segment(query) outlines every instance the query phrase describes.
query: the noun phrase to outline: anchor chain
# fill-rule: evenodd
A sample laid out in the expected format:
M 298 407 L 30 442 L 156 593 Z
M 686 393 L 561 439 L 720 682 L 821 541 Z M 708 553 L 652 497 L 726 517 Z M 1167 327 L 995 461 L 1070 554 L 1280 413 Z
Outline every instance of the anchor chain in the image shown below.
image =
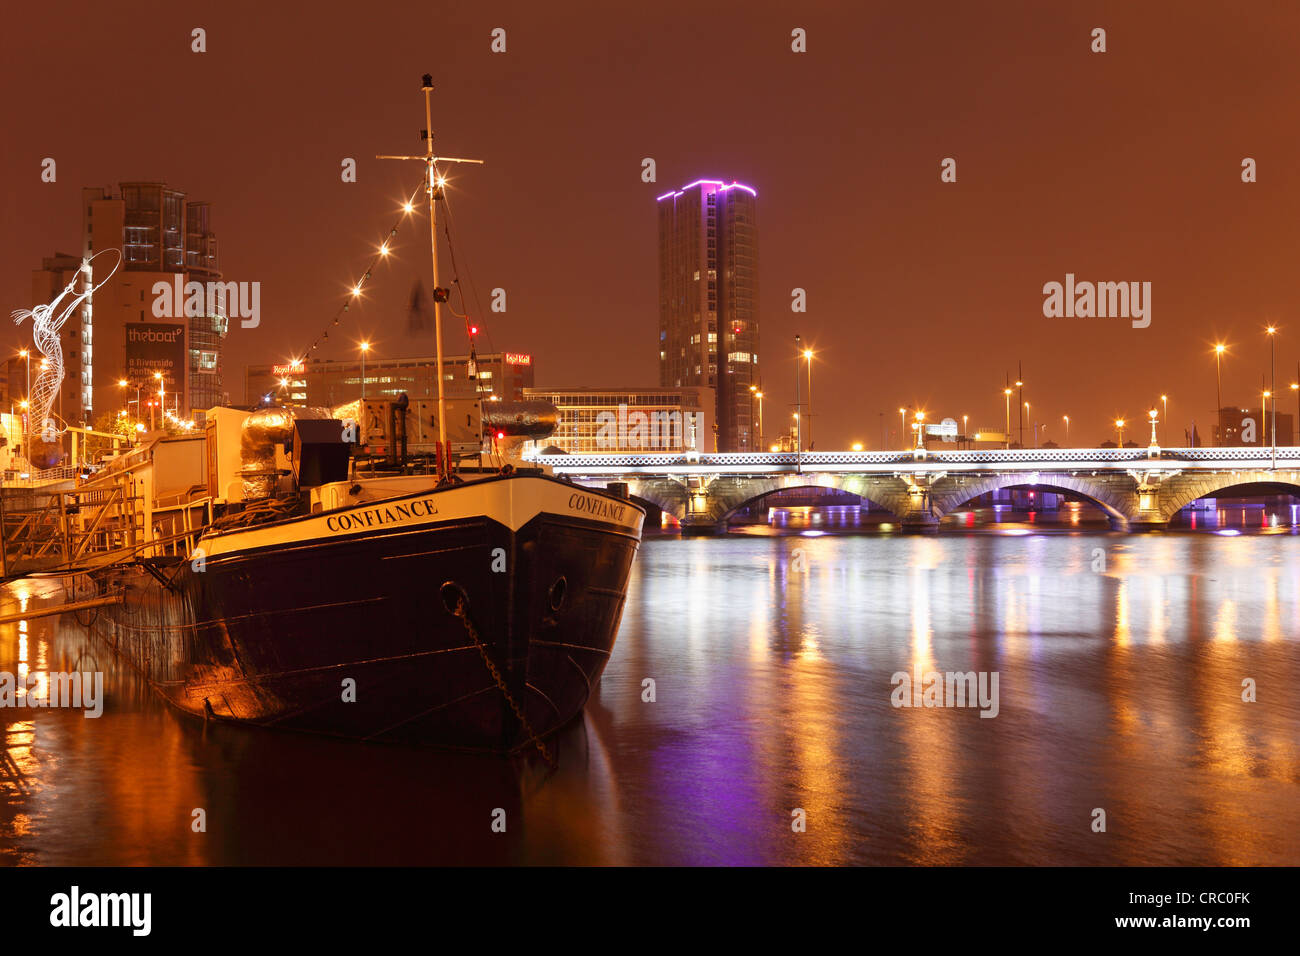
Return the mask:
M 496 683 L 498 688 L 525 731 L 530 736 L 544 761 L 553 773 L 558 768 L 558 764 L 548 748 L 527 720 L 521 708 L 512 695 L 498 668 L 491 659 L 486 647 L 480 639 L 469 617 L 464 596 L 459 596 L 454 614 L 460 619 L 467 633 L 474 642 L 479 651 L 487 669 Z

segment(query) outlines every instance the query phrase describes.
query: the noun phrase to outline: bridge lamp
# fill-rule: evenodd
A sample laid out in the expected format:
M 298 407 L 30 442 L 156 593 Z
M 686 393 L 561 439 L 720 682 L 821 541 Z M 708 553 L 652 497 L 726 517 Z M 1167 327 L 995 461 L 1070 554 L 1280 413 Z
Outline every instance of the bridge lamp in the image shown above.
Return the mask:
M 1125 422 L 1123 419 L 1118 419 L 1114 422 L 1118 432 L 1118 444 L 1121 449 L 1123 448 L 1122 432 Z
M 854 442 L 851 447 L 853 452 L 860 452 L 864 450 L 864 444 L 861 442 Z
M 1221 359 L 1226 351 L 1226 345 L 1222 343 L 1216 343 L 1214 349 L 1216 360 L 1216 417 L 1220 416 L 1222 407 L 1221 390 Z
M 812 361 L 814 354 L 813 350 L 809 348 L 805 348 L 802 352 L 802 357 L 807 361 L 808 395 L 809 415 L 810 419 L 812 415 Z M 811 447 L 812 443 L 811 420 L 808 423 L 809 442 Z
M 1001 389 L 1006 398 L 1006 447 L 1011 447 L 1011 389 Z
M 1276 326 L 1269 325 L 1266 330 L 1269 337 L 1270 347 L 1270 384 L 1272 388 L 1276 389 L 1275 346 Z M 1271 426 L 1271 445 L 1276 449 L 1276 418 L 1277 412 L 1275 403 L 1274 405 Z
M 1300 383 L 1291 383 L 1290 388 L 1297 396 L 1297 426 L 1300 426 Z M 1298 372 L 1300 372 L 1300 367 L 1298 367 Z
M 1063 417 L 1065 428 L 1065 433 L 1066 447 L 1069 447 L 1069 432 L 1070 418 L 1068 415 L 1064 415 Z

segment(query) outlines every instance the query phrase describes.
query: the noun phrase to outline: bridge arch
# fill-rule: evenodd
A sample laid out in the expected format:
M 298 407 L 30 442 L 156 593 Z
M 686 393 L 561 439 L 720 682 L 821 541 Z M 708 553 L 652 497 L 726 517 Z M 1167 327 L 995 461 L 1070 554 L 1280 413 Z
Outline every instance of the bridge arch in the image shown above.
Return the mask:
M 629 494 L 634 499 L 638 499 L 653 504 L 663 512 L 680 520 L 687 514 L 689 491 L 686 485 L 679 481 L 664 477 L 642 479 L 636 478 L 627 481 Z
M 1133 516 L 1136 482 L 1127 476 L 1119 476 L 1128 487 L 1122 487 L 1116 476 L 1096 477 L 1063 473 L 1034 474 L 1005 474 L 950 477 L 936 482 L 931 494 L 931 506 L 936 518 L 940 519 L 973 499 L 994 491 L 1016 487 L 1032 487 L 1053 491 L 1074 493 L 1100 508 L 1116 526 L 1125 526 Z
M 909 502 L 907 483 L 891 476 L 882 476 L 824 473 L 788 473 L 779 475 L 756 477 L 717 477 L 707 487 L 710 520 L 720 523 L 725 522 L 736 512 L 763 498 L 778 492 L 793 489 L 832 489 L 853 494 L 887 511 L 897 519 L 907 513 Z
M 1222 496 L 1223 492 L 1248 486 L 1263 486 L 1269 490 L 1260 493 L 1286 493 L 1300 499 L 1300 471 L 1251 470 L 1247 471 L 1204 473 L 1185 473 L 1167 480 L 1162 487 L 1159 502 L 1161 514 L 1167 520 L 1171 519 L 1186 506 L 1201 498 Z

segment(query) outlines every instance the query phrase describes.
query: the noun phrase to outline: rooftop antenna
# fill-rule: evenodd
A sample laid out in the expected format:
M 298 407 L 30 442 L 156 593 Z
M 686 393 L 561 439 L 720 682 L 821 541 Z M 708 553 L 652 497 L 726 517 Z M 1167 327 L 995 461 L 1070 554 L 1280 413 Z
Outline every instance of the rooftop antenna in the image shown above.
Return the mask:
M 426 189 L 429 199 L 429 211 L 436 347 L 439 445 L 438 464 L 440 475 L 446 478 L 450 473 L 450 451 L 446 435 L 446 426 L 443 347 L 440 303 L 448 301 L 449 291 L 438 286 L 438 265 L 435 202 L 442 199 L 442 190 L 447 180 L 437 170 L 437 163 L 462 163 L 483 164 L 484 160 L 438 156 L 434 155 L 430 97 L 434 87 L 431 74 L 424 74 L 421 81 L 425 104 L 426 126 L 422 133 L 426 146 L 426 154 L 419 156 L 395 155 L 377 155 L 379 159 L 423 161 L 427 166 Z

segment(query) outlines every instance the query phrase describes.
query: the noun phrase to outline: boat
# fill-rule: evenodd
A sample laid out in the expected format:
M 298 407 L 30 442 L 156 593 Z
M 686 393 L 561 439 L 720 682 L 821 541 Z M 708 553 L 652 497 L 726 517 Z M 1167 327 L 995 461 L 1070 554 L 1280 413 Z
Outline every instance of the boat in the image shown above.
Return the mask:
M 437 400 L 363 399 L 335 408 L 211 409 L 200 434 L 150 436 L 59 496 L 63 560 L 46 572 L 67 574 L 70 613 L 140 673 L 164 700 L 194 717 L 362 739 L 504 754 L 535 747 L 551 762 L 546 738 L 582 713 L 613 651 L 645 513 L 623 490 L 593 490 L 559 479 L 511 452 L 522 440 L 550 434 L 555 412 L 526 404 L 447 396 L 439 374 Z M 438 363 L 442 367 L 442 326 L 436 252 L 436 207 L 443 185 L 439 162 L 426 133 L 426 154 L 415 158 L 426 164 Z M 423 87 L 427 119 L 432 80 L 426 74 Z
M 428 475 L 354 477 L 244 501 L 242 510 L 222 509 L 188 536 L 181 528 L 216 500 L 205 494 L 155 508 L 154 540 L 134 557 L 79 571 L 73 593 L 78 602 L 118 595 L 120 601 L 77 613 L 99 638 L 141 672 L 154 690 L 179 709 L 204 719 L 227 720 L 364 739 L 511 753 L 545 738 L 580 714 L 598 681 L 614 646 L 645 511 L 620 496 L 581 488 L 535 470 L 507 465 L 495 473 L 464 475 L 459 482 Z M 160 491 L 176 485 L 159 470 L 176 441 L 160 440 L 127 456 L 120 467 Z M 78 489 L 87 501 L 114 485 L 116 468 Z M 131 520 L 126 514 L 103 528 L 120 536 Z

